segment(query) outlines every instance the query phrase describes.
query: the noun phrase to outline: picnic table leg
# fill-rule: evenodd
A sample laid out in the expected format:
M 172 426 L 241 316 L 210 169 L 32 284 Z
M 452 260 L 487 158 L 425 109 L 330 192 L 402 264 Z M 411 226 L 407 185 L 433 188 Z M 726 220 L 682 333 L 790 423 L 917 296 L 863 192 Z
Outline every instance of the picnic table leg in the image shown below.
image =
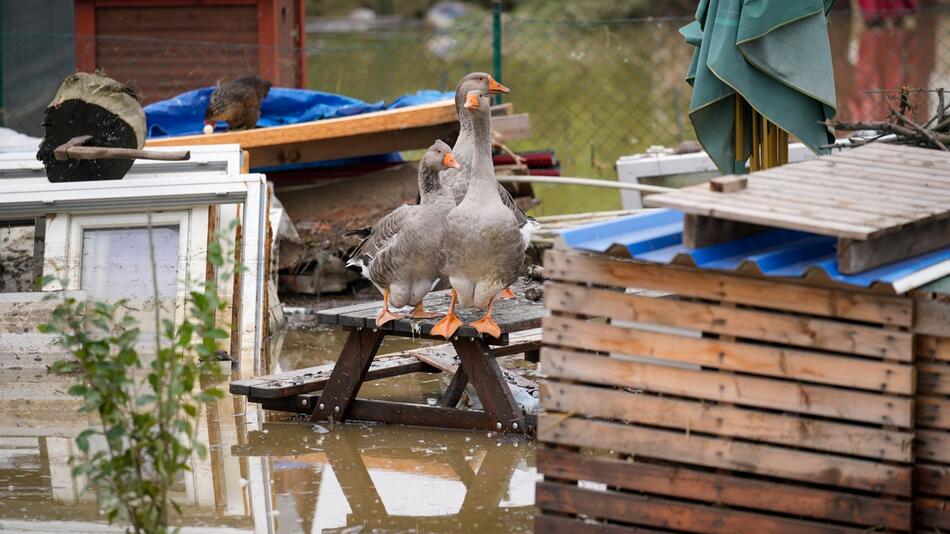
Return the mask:
M 344 421 L 376 354 L 382 340 L 385 335 L 382 331 L 365 328 L 360 328 L 350 332 L 338 359 L 319 398 L 319 402 L 310 417 L 311 421 L 331 420 Z
M 463 367 L 459 366 L 446 389 L 443 393 L 438 403 L 439 407 L 455 408 L 461 399 L 468 382 L 468 377 Z
M 460 360 L 460 369 L 464 369 L 477 393 L 485 411 L 496 424 L 496 430 L 525 432 L 525 421 L 521 409 L 515 402 L 513 396 L 487 343 L 478 338 L 459 338 L 452 341 Z

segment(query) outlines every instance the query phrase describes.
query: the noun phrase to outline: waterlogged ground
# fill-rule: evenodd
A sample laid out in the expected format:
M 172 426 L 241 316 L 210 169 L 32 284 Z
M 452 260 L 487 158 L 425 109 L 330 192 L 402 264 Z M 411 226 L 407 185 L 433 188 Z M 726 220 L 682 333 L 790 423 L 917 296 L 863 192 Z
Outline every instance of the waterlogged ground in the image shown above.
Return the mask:
M 229 395 L 202 414 L 198 435 L 212 451 L 206 459 L 192 458 L 192 468 L 175 489 L 175 499 L 184 507 L 183 532 L 212 532 L 298 533 L 375 531 L 392 532 L 518 532 L 531 530 L 536 472 L 533 442 L 525 438 L 478 432 L 444 431 L 377 425 L 315 425 L 264 412 Z M 93 496 L 82 491 L 83 480 L 72 480 L 67 459 L 74 451 L 71 439 L 87 425 L 84 417 L 75 414 L 77 403 L 64 394 L 72 378 L 48 376 L 42 370 L 4 370 L 0 375 L 0 529 L 15 532 L 108 532 L 121 530 L 108 527 L 97 510 Z M 344 339 L 341 331 L 316 326 L 298 316 L 290 320 L 294 328 L 274 340 L 277 368 L 291 369 L 333 361 Z M 374 398 L 417 401 L 436 397 L 448 379 L 436 374 L 417 374 L 365 384 L 362 394 Z M 384 344 L 382 353 L 405 349 L 411 342 L 398 340 Z

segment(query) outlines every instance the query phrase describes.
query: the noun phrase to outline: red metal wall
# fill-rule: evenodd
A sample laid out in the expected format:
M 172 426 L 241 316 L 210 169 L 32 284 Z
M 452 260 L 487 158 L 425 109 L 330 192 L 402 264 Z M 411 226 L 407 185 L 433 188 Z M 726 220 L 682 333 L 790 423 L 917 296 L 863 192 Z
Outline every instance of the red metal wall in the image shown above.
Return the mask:
M 138 90 L 144 103 L 165 99 L 185 91 L 256 73 L 280 86 L 301 87 L 305 86 L 305 75 L 303 47 L 305 30 L 303 0 L 75 0 L 77 70 L 101 69 L 109 76 L 131 85 Z

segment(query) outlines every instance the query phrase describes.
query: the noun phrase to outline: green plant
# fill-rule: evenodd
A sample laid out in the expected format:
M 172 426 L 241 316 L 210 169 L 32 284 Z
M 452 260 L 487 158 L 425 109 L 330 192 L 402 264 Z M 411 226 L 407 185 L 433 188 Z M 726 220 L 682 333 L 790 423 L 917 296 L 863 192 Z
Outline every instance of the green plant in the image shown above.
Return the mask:
M 218 297 L 218 281 L 226 280 L 235 272 L 226 268 L 226 256 L 217 238 L 209 244 L 208 259 L 218 275 L 206 281 L 203 287 L 190 292 L 186 317 L 180 324 L 159 317 L 159 305 L 155 305 L 155 357 L 148 363 L 140 354 L 142 332 L 136 319 L 128 313 L 126 301 L 88 303 L 69 298 L 56 307 L 49 322 L 41 326 L 41 332 L 57 334 L 61 344 L 75 356 L 75 361 L 57 362 L 57 370 L 79 371 L 80 382 L 70 388 L 69 393 L 84 398 L 80 413 L 97 413 L 100 425 L 82 431 L 75 440 L 81 454 L 73 458 L 73 477 L 87 476 L 87 488 L 96 491 L 100 508 L 111 523 L 118 520 L 128 525 L 127 532 L 165 533 L 169 530 L 170 507 L 180 514 L 180 506 L 169 497 L 169 491 L 184 471 L 189 470 L 188 459 L 195 453 L 203 457 L 207 454 L 206 447 L 194 437 L 200 405 L 222 397 L 223 393 L 215 387 L 202 388 L 202 383 L 218 383 L 222 374 L 216 358 L 219 341 L 229 337 L 228 332 L 216 326 L 215 314 L 226 306 Z M 157 287 L 153 254 L 153 284 Z

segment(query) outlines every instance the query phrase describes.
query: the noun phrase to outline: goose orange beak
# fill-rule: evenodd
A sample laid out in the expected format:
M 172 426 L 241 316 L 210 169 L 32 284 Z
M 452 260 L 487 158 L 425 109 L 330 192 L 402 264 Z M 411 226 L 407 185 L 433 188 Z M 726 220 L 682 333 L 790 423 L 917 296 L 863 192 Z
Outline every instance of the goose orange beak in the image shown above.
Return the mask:
M 443 164 L 449 167 L 457 169 L 461 167 L 451 152 L 447 152 L 444 156 L 443 160 Z
M 464 105 L 464 109 L 478 109 L 479 105 L 479 95 L 475 92 L 470 92 L 466 97 L 466 101 Z
M 511 93 L 510 89 L 498 82 L 492 77 L 489 74 L 488 78 L 489 86 L 489 93 L 495 94 L 496 93 Z

